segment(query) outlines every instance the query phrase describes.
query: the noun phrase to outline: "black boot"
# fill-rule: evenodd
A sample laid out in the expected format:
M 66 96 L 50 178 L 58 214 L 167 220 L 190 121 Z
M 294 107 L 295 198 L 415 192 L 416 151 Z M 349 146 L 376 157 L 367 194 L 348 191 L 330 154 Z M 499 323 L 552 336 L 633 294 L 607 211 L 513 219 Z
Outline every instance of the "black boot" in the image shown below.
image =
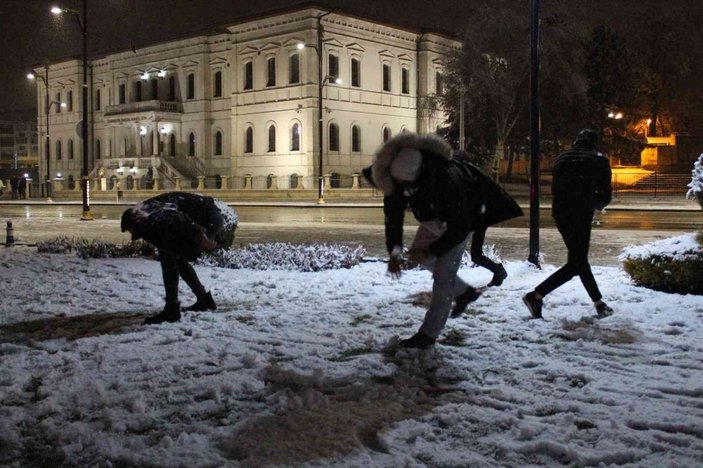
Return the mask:
M 405 348 L 412 348 L 425 349 L 435 344 L 435 339 L 418 332 L 410 338 L 400 341 L 400 347 Z
M 174 303 L 166 304 L 166 305 L 161 313 L 146 318 L 144 322 L 145 325 L 159 324 L 165 322 L 173 323 L 179 321 L 181 317 L 180 310 L 180 305 L 179 301 Z
M 494 274 L 492 280 L 488 283 L 487 287 L 496 286 L 500 286 L 507 277 L 508 275 L 505 269 L 502 264 L 499 264 L 497 270 Z
M 542 299 L 537 299 L 534 291 L 532 291 L 523 296 L 523 301 L 529 310 L 531 314 L 534 319 L 543 319 L 542 313 L 543 303 Z
M 211 292 L 207 292 L 198 297 L 197 298 L 196 302 L 184 309 L 187 311 L 197 311 L 212 310 L 216 310 L 217 306 L 211 294 Z
M 469 303 L 476 301 L 481 295 L 485 288 L 481 288 L 477 289 L 471 286 L 470 285 L 466 291 L 455 298 L 455 304 L 451 312 L 450 317 L 453 318 L 457 318 L 462 315 Z

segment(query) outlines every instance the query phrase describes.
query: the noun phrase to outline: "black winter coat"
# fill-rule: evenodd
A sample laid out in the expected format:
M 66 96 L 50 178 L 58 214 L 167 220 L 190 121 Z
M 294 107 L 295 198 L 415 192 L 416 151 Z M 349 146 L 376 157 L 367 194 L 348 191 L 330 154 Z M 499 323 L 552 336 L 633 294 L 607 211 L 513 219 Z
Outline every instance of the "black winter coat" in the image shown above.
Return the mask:
M 200 245 L 201 234 L 205 233 L 211 239 L 217 238 L 224 226 L 223 214 L 212 197 L 183 192 L 169 192 L 144 201 L 135 206 L 134 210 L 136 214 L 132 234 L 132 240 L 142 238 L 155 246 L 160 250 L 165 250 L 191 260 L 196 259 L 202 252 Z
M 465 165 L 469 170 L 473 178 L 478 200 L 477 214 L 475 218 L 474 228 L 477 229 L 485 228 L 516 217 L 523 216 L 523 211 L 514 199 L 497 183 L 487 174 L 478 167 L 470 162 L 461 160 L 459 163 Z
M 607 158 L 593 148 L 575 146 L 570 150 L 561 154 L 554 162 L 552 173 L 552 213 L 555 218 L 567 219 L 575 212 L 587 215 L 597 209 L 602 209 L 610 203 L 612 195 L 611 176 L 611 169 Z
M 472 230 L 477 206 L 476 194 L 466 172 L 453 162 L 423 150 L 423 164 L 417 181 L 413 187 L 408 190 L 398 186 L 392 194 L 384 197 L 384 211 L 386 222 L 386 243 L 389 253 L 396 246 L 402 246 L 402 235 L 405 208 L 409 205 L 416 219 L 420 222 L 424 222 L 438 219 L 446 223 L 447 231 L 428 248 L 433 255 L 440 256 L 448 251 L 468 236 Z

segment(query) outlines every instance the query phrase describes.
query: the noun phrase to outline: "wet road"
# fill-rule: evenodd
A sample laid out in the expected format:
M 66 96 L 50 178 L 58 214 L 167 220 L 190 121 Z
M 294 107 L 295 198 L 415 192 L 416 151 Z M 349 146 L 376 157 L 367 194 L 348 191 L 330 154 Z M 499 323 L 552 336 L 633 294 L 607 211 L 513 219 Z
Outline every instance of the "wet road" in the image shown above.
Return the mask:
M 319 242 L 363 245 L 370 256 L 385 256 L 385 247 L 382 209 L 377 207 L 344 208 L 328 207 L 260 206 L 241 206 L 235 207 L 241 219 L 235 243 L 267 242 Z M 79 237 L 117 242 L 128 241 L 128 235 L 120 232 L 118 220 L 125 206 L 92 205 L 93 221 L 80 221 L 81 209 L 80 205 L 0 205 L 0 220 L 13 220 L 16 241 L 31 243 L 60 236 Z M 690 212 L 610 210 L 601 217 L 602 225 L 594 229 L 590 260 L 596 265 L 616 265 L 619 252 L 626 245 L 643 243 L 681 233 L 703 229 L 703 212 Z M 509 221 L 488 230 L 486 244 L 494 244 L 502 257 L 509 260 L 524 259 L 528 256 L 529 217 L 527 212 L 524 217 Z M 540 249 L 547 263 L 561 263 L 565 258 L 565 250 L 548 210 L 541 210 Z M 415 229 L 405 228 L 406 243 L 410 242 Z M 406 219 L 406 226 L 417 225 L 411 214 Z

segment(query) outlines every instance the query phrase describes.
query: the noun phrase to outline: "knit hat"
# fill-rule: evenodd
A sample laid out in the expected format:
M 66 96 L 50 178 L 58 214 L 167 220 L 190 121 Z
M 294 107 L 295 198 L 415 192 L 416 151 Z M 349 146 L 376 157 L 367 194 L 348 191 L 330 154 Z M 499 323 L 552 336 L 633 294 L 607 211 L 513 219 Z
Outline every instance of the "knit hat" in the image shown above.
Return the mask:
M 422 155 L 420 151 L 414 148 L 402 148 L 395 156 L 390 166 L 390 173 L 393 178 L 399 181 L 412 182 L 417 179 L 422 163 Z
M 598 141 L 598 137 L 597 133 L 593 130 L 589 129 L 583 129 L 578 133 L 574 142 L 572 146 L 576 146 L 586 148 L 595 148 Z

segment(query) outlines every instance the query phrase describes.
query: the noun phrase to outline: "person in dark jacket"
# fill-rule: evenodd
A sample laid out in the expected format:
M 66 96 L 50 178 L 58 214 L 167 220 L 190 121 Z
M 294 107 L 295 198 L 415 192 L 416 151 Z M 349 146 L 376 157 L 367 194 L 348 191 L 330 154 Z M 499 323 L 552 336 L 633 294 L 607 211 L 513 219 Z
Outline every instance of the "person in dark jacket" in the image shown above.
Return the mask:
M 610 203 L 612 194 L 611 179 L 611 170 L 607 158 L 597 151 L 598 136 L 593 130 L 585 129 L 578 133 L 572 148 L 559 156 L 554 162 L 552 174 L 552 216 L 568 250 L 567 263 L 522 298 L 533 318 L 542 318 L 543 298 L 578 274 L 588 294 L 593 302 L 599 317 L 607 317 L 614 311 L 604 302 L 588 262 L 588 252 L 590 243 L 591 225 L 595 210 L 601 210 Z
M 169 192 L 146 200 L 124 211 L 121 218 L 121 230 L 131 232 L 132 240 L 143 239 L 157 247 L 161 265 L 165 292 L 165 306 L 162 312 L 146 319 L 144 324 L 155 324 L 178 321 L 181 317 L 178 296 L 179 277 L 183 279 L 196 296 L 196 302 L 185 309 L 191 311 L 216 310 L 216 304 L 210 292 L 206 291 L 190 262 L 196 260 L 203 252 L 230 246 L 233 241 L 238 219 L 234 210 L 219 200 L 206 196 L 183 192 Z
M 388 271 L 392 277 L 398 278 L 401 273 L 402 236 L 405 209 L 409 205 L 420 225 L 408 253 L 409 260 L 419 264 L 433 272 L 433 288 L 431 302 L 420 330 L 413 336 L 400 342 L 401 346 L 407 348 L 426 348 L 433 345 L 446 322 L 454 297 L 458 302 L 464 298 L 478 299 L 480 293 L 456 275 L 473 226 L 473 218 L 476 211 L 476 195 L 471 184 L 471 177 L 467 170 L 452 161 L 452 149 L 445 141 L 435 135 L 418 135 L 407 131 L 389 140 L 377 151 L 370 175 L 375 186 L 384 192 L 384 205 L 386 244 L 389 254 Z
M 504 221 L 524 215 L 522 210 L 514 199 L 496 182 L 487 174 L 470 161 L 470 156 L 466 151 L 458 150 L 454 152 L 454 159 L 465 165 L 473 177 L 477 192 L 480 200 L 472 237 L 470 253 L 472 262 L 491 271 L 493 276 L 487 287 L 500 286 L 507 277 L 507 273 L 502 264 L 495 262 L 483 254 L 483 248 L 486 232 L 489 227 Z M 458 309 L 452 313 L 452 317 L 459 316 L 464 309 Z

